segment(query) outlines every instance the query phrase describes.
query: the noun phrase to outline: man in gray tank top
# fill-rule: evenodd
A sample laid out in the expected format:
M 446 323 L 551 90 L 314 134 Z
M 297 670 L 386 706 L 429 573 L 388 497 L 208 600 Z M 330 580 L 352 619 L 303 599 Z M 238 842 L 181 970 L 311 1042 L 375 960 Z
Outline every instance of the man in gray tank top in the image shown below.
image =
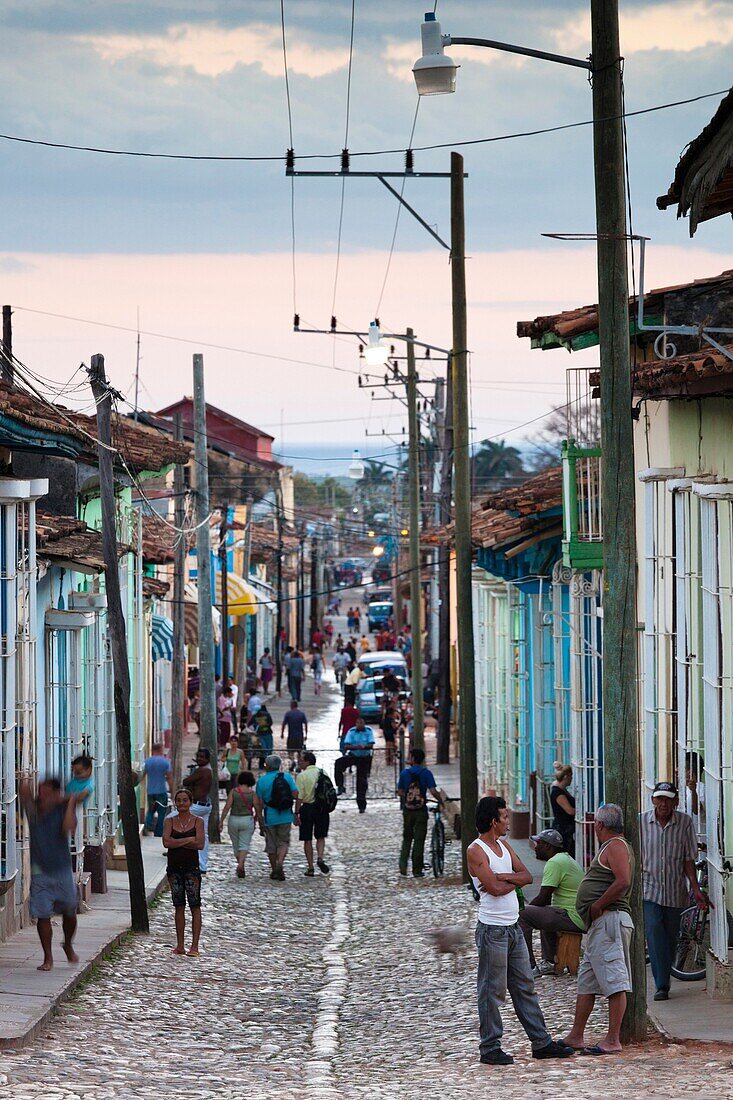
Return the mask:
M 492 1065 L 509 1065 L 514 1058 L 501 1048 L 503 1029 L 501 1007 L 509 991 L 518 1019 L 531 1041 L 533 1057 L 538 1059 L 563 1058 L 573 1056 L 573 1051 L 566 1043 L 554 1041 L 549 1034 L 536 992 L 524 935 L 518 924 L 519 910 L 517 888 L 531 884 L 532 876 L 515 853 L 504 841 L 508 831 L 508 814 L 505 799 L 489 796 L 480 799 L 476 809 L 476 827 L 479 837 L 468 847 L 468 867 L 479 901 L 476 941 L 479 956 L 477 982 L 480 1031 L 480 1062 Z
M 586 927 L 584 953 L 577 977 L 577 997 L 574 1024 L 566 1040 L 568 1044 L 591 1055 L 615 1054 L 621 1052 L 620 1029 L 627 1002 L 626 992 L 631 990 L 630 947 L 634 928 L 630 908 L 630 899 L 635 863 L 633 852 L 623 835 L 623 813 L 618 805 L 607 803 L 595 812 L 594 830 L 601 846 L 578 888 L 576 908 Z M 596 1045 L 585 1048 L 584 1031 L 598 994 L 607 997 L 609 1004 L 609 1022 L 607 1035 Z

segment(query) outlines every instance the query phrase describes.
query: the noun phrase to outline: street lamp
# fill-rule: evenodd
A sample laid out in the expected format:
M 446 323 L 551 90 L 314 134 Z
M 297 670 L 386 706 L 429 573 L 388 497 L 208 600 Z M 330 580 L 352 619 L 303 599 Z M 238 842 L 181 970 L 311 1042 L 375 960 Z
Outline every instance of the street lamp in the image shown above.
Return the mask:
M 383 366 L 387 363 L 390 351 L 389 347 L 382 339 L 378 322 L 376 320 L 369 323 L 368 342 L 364 349 L 364 358 L 368 366 L 375 367 Z
M 489 40 L 443 35 L 433 13 L 426 14 L 422 30 L 423 54 L 413 68 L 419 95 L 449 93 L 455 90 L 455 72 L 443 51 L 450 44 L 486 47 L 588 70 L 592 85 L 600 366 L 602 460 L 601 473 L 601 505 L 604 518 L 603 619 L 604 778 L 606 799 L 621 805 L 631 847 L 638 848 L 639 772 L 636 729 L 636 615 L 637 603 L 636 580 L 635 486 L 629 320 L 623 70 L 619 39 L 618 0 L 590 0 L 592 53 L 584 60 Z M 637 934 L 632 955 L 632 989 L 622 1031 L 623 1038 L 642 1038 L 646 1033 L 644 938 Z M 638 868 L 632 899 L 632 913 L 636 927 L 643 927 Z M 459 508 L 456 499 L 456 555 L 458 560 Z M 466 428 L 454 417 L 454 440 Z M 456 461 L 456 498 L 460 488 Z
M 354 449 L 351 462 L 348 468 L 348 477 L 353 480 L 360 480 L 364 477 L 365 469 L 363 461 L 361 459 L 359 449 Z
M 457 65 L 444 52 L 444 47 L 452 45 L 468 45 L 481 46 L 591 70 L 591 60 L 582 60 L 487 39 L 477 38 L 457 37 L 442 33 L 441 26 L 433 12 L 428 12 L 421 27 L 422 53 L 412 68 L 419 96 L 455 93 Z

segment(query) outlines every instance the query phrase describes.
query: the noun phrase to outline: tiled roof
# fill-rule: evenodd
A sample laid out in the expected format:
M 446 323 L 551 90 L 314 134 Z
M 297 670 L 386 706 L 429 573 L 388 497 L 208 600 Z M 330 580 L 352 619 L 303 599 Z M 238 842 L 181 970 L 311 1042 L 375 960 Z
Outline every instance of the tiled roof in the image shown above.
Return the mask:
M 87 526 L 85 522 L 74 517 L 57 515 L 37 510 L 36 519 L 37 557 L 52 564 L 71 563 L 77 564 L 91 571 L 101 573 L 105 568 L 102 547 L 102 537 L 100 532 Z M 128 547 L 123 547 L 122 552 L 126 551 Z
M 143 576 L 142 586 L 143 590 L 143 596 L 150 597 L 162 598 L 166 596 L 170 588 L 170 582 L 147 576 Z
M 523 515 L 530 514 L 560 505 L 562 501 L 562 467 L 552 467 L 537 474 L 520 484 L 494 493 L 485 498 L 482 505 L 483 509 L 516 511 Z
M 639 365 L 634 373 L 633 384 L 634 392 L 639 395 L 665 397 L 712 396 L 733 391 L 733 360 L 711 347 L 688 355 L 662 360 L 653 360 Z M 727 350 L 733 355 L 733 345 L 728 345 Z
M 152 564 L 166 564 L 174 561 L 177 534 L 173 527 L 166 523 L 155 514 L 147 513 L 142 516 L 142 539 L 143 561 Z
M 658 209 L 666 209 L 671 205 L 678 204 L 678 218 L 690 214 L 689 230 L 692 237 L 699 223 L 723 214 L 733 212 L 733 88 L 721 102 L 713 118 L 698 136 L 687 146 L 678 163 L 673 180 L 667 193 L 657 199 Z
M 598 304 L 591 304 L 553 315 L 539 316 L 533 320 L 517 322 L 517 337 L 528 338 L 538 341 L 549 335 L 555 337 L 559 344 L 567 344 L 585 335 L 598 332 Z M 700 279 L 687 283 L 660 288 L 645 292 L 644 306 L 647 317 L 655 314 L 663 309 L 665 296 L 686 290 L 707 288 L 729 284 L 729 288 L 733 293 L 733 270 L 727 270 L 716 276 Z M 636 309 L 637 297 L 630 297 L 629 302 L 630 314 Z
M 97 435 L 96 418 L 85 415 L 56 404 L 50 404 L 0 379 L 0 414 L 37 431 L 70 437 L 78 442 L 80 452 L 97 458 Z M 134 472 L 149 471 L 154 472 L 178 461 L 187 462 L 192 448 L 189 444 L 177 442 L 150 428 L 113 413 L 112 422 L 112 440 L 127 464 Z

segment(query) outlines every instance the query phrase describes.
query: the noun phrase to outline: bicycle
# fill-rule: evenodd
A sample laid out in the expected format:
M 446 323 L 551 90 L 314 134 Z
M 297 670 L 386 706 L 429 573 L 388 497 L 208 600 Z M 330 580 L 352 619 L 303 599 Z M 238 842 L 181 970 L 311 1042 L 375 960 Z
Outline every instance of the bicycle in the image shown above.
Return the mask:
M 706 976 L 706 959 L 710 945 L 710 912 L 692 904 L 681 913 L 680 927 L 675 948 L 671 972 L 677 980 L 687 982 L 703 980 Z M 701 889 L 707 894 L 708 880 L 707 860 L 701 859 L 696 864 L 697 879 Z M 733 947 L 733 918 L 727 912 L 728 936 L 728 945 Z

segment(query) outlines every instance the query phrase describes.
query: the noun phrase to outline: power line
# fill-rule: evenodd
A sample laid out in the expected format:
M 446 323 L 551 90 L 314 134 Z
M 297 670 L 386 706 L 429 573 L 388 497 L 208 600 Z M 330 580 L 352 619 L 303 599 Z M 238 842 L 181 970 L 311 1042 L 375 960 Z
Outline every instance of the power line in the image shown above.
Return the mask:
M 230 155 L 167 153 L 91 146 L 29 138 L 0 132 L 0 140 L 33 146 L 114 156 L 125 156 L 144 159 L 178 160 L 197 162 L 226 162 L 239 163 L 253 162 L 287 163 L 287 155 Z M 593 119 L 589 119 L 560 125 L 456 142 L 438 143 L 414 147 L 413 152 L 422 152 L 499 142 L 549 134 L 571 129 L 593 125 Z M 631 118 L 695 103 L 711 98 L 721 97 L 729 94 L 730 89 L 726 88 L 674 101 L 670 101 L 618 115 L 610 116 L 597 121 L 610 122 L 622 118 Z M 403 148 L 391 148 L 350 152 L 350 157 L 371 157 L 404 154 L 409 150 Z M 321 154 L 299 154 L 297 160 L 327 160 L 340 159 L 343 153 L 325 153 Z
M 294 143 L 291 96 L 290 91 L 286 36 L 284 0 L 280 0 L 280 6 L 282 45 L 284 76 L 288 120 L 289 148 L 293 149 Z M 293 312 L 297 313 L 296 241 L 295 188 L 295 176 L 290 176 L 290 203 L 292 279 L 293 299 Z
M 351 92 L 355 20 L 355 0 L 351 0 L 351 11 L 349 55 L 347 75 L 345 119 L 345 124 L 343 148 L 343 156 L 347 157 L 350 116 Z M 345 188 L 346 180 L 344 177 L 341 182 L 341 192 L 338 225 L 336 255 L 331 314 L 335 316 L 336 310 L 337 289 L 339 277 L 341 253 L 343 223 L 345 200 Z

